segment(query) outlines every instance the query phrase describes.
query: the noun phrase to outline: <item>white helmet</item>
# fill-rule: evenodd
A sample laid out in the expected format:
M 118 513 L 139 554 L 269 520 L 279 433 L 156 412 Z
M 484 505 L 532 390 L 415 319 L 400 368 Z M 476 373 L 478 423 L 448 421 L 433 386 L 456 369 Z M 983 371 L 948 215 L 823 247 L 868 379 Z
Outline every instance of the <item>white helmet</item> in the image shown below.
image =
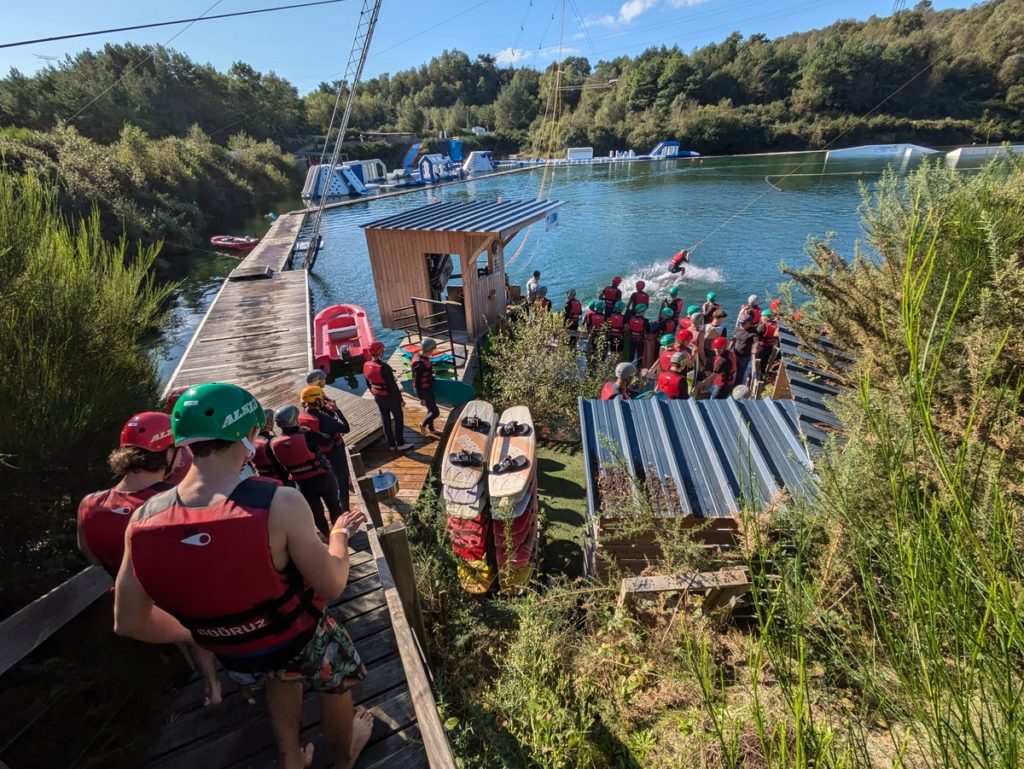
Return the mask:
M 757 305 L 758 301 L 758 296 L 755 294 L 753 294 L 748 297 L 747 304 L 750 305 Z
M 637 370 L 634 364 L 627 362 L 622 362 L 616 366 L 615 372 L 616 378 L 623 379 L 630 378 L 636 375 Z

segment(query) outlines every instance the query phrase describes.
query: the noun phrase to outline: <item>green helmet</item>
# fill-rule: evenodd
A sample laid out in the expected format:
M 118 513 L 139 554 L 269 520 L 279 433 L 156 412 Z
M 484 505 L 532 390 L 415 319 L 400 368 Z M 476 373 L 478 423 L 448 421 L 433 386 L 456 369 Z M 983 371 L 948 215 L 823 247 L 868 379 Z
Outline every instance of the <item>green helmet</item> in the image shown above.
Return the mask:
M 254 426 L 260 427 L 264 425 L 264 412 L 257 399 L 244 389 L 233 384 L 219 383 L 208 383 L 190 387 L 178 400 L 171 414 L 172 430 L 176 447 L 202 441 L 218 439 L 230 441 L 239 441 L 247 436 Z
M 645 304 L 641 303 L 635 306 L 635 313 L 639 315 L 644 315 L 649 307 Z
M 661 311 L 661 315 L 667 318 L 671 318 L 674 314 L 671 307 L 664 307 Z
M 595 300 L 591 300 L 587 305 L 589 310 L 594 311 L 595 311 L 597 306 L 597 302 Z
M 666 333 L 660 338 L 659 343 L 663 347 L 675 344 L 675 337 L 670 333 Z
M 696 305 L 689 305 L 686 311 L 686 315 L 691 315 L 695 313 L 700 312 L 700 308 Z
M 668 294 L 673 298 L 677 296 L 679 292 L 679 286 L 673 286 L 668 289 Z
M 595 308 L 597 312 L 604 313 L 606 308 L 606 303 L 602 300 L 598 300 L 596 303 L 596 308 Z
M 613 312 L 621 313 L 625 307 L 625 303 L 621 301 L 617 301 L 614 305 Z
M 709 291 L 706 296 L 707 301 L 712 302 L 716 299 L 717 295 L 715 291 Z
M 770 319 L 774 318 L 775 314 L 772 310 L 767 310 L 762 313 L 762 317 Z

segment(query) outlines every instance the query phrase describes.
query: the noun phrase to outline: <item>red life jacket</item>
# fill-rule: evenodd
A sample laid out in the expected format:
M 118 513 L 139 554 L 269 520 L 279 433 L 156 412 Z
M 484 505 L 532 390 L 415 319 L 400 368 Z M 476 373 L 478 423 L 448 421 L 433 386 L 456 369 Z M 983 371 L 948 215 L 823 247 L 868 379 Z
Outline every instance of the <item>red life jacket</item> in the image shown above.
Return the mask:
M 762 312 L 759 307 L 744 305 L 741 309 L 738 317 L 738 321 L 742 320 L 743 317 L 750 317 L 752 326 L 756 327 L 760 323 Z
M 598 312 L 592 311 L 586 316 L 586 326 L 592 331 L 596 330 L 602 326 L 605 323 L 606 319 L 604 315 Z
M 170 472 L 165 478 L 165 482 L 170 485 L 177 485 L 184 477 L 193 464 L 193 456 L 191 450 L 188 446 L 178 447 L 175 463 Z
M 567 323 L 575 327 L 578 323 L 582 315 L 582 306 L 578 299 L 570 299 L 566 304 L 564 311 L 565 318 Z
M 686 397 L 687 393 L 687 383 L 684 375 L 668 370 L 659 374 L 656 387 L 657 391 L 667 394 L 670 399 L 681 399 Z
M 628 324 L 631 341 L 642 341 L 649 327 L 645 318 L 638 315 L 634 315 L 629 319 Z
M 661 371 L 668 371 L 671 365 L 671 357 L 675 354 L 675 350 L 664 350 L 659 355 L 659 367 Z
M 93 493 L 83 498 L 78 509 L 78 524 L 82 539 L 90 552 L 99 560 L 102 566 L 112 577 L 116 577 L 124 555 L 126 529 L 135 510 L 154 495 L 173 487 L 165 482 L 159 482 L 151 486 L 132 492 L 110 489 Z
M 274 437 L 270 443 L 271 450 L 277 459 L 289 473 L 290 478 L 297 481 L 318 476 L 326 472 L 321 454 L 312 452 L 307 443 L 304 430 L 300 429 L 289 434 L 284 434 Z
M 613 304 L 621 299 L 621 290 L 614 286 L 609 285 L 603 289 L 599 297 L 606 302 Z
M 383 364 L 378 361 L 371 360 L 363 364 L 363 374 L 368 384 L 371 394 L 377 397 L 384 397 L 388 395 L 387 383 L 382 372 L 383 368 Z
M 601 392 L 600 400 L 612 400 L 616 398 L 620 398 L 627 401 L 629 397 L 627 392 L 618 388 L 615 381 L 604 383 Z
M 684 251 L 680 251 L 675 254 L 670 261 L 670 267 L 674 268 L 677 267 L 685 261 L 687 260 L 688 254 Z
M 735 378 L 737 363 L 736 355 L 733 350 L 729 349 L 719 353 L 720 356 L 724 355 L 727 362 L 727 367 L 715 376 L 713 383 L 718 386 L 725 386 L 732 383 Z
M 683 299 L 678 298 L 671 300 L 663 300 L 662 308 L 667 307 L 671 309 L 673 314 L 673 319 L 678 319 L 683 308 Z
M 625 319 L 623 314 L 614 312 L 607 318 L 610 325 L 609 335 L 613 338 L 622 338 L 625 325 Z
M 284 482 L 289 479 L 286 473 L 283 478 L 279 466 L 275 459 L 270 447 L 272 436 L 260 432 L 254 441 L 255 453 L 252 462 L 261 477 Z
M 661 322 L 659 330 L 659 335 L 670 334 L 674 336 L 678 328 L 678 323 L 675 318 L 667 318 Z
M 307 644 L 322 616 L 324 601 L 316 597 L 291 561 L 282 573 L 276 569 L 272 560 L 268 528 L 270 508 L 277 486 L 255 478 L 240 482 L 226 500 L 206 508 L 190 508 L 181 504 L 174 489 L 154 497 L 145 506 L 130 532 L 133 568 L 138 580 L 157 606 L 175 616 L 192 634 L 198 645 L 215 653 L 227 669 L 247 672 L 268 671 L 282 667 Z
M 766 348 L 769 348 L 775 345 L 778 341 L 778 324 L 773 321 L 764 320 L 764 324 L 765 330 L 761 340 L 761 345 Z
M 298 426 L 306 428 L 314 432 L 319 432 L 333 438 L 335 447 L 345 445 L 343 434 L 337 431 L 333 436 L 322 430 L 319 415 L 312 412 L 304 412 L 298 418 Z M 329 453 L 334 448 L 325 446 L 320 448 L 320 452 Z
M 552 301 L 546 297 L 544 297 L 537 300 L 540 306 L 543 310 L 550 311 L 552 307 Z
M 650 300 L 649 295 L 646 291 L 638 290 L 633 293 L 631 299 L 632 307 L 635 307 L 640 304 L 649 305 Z
M 420 352 L 413 355 L 411 366 L 417 390 L 430 389 L 433 381 L 432 364 L 429 358 L 422 356 Z M 417 363 L 422 364 L 417 368 Z

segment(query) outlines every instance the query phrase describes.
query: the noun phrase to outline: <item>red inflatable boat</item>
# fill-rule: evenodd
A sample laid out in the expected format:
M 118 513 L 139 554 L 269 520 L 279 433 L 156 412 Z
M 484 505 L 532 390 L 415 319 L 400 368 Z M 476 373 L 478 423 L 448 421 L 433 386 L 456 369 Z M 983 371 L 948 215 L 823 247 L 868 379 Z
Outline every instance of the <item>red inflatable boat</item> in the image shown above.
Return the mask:
M 210 243 L 214 248 L 226 250 L 232 250 L 247 253 L 253 250 L 260 242 L 260 238 L 256 238 L 248 236 L 242 237 L 227 235 L 217 235 L 210 238 Z
M 372 327 L 365 311 L 362 307 L 348 304 L 338 304 L 323 309 L 315 316 L 313 324 L 313 344 L 314 366 L 330 375 L 332 367 L 341 367 L 363 363 L 367 359 L 369 346 L 376 340 Z

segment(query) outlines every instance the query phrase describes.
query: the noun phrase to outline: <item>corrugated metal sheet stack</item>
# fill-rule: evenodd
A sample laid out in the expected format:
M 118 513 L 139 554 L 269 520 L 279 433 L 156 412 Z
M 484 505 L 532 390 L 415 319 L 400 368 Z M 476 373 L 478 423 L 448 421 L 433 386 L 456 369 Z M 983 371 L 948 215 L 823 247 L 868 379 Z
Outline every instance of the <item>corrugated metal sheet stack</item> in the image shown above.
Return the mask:
M 536 564 L 539 542 L 535 433 L 530 412 L 525 406 L 508 409 L 499 418 L 491 405 L 483 401 L 472 401 L 466 405 L 459 423 L 452 432 L 442 464 L 442 479 L 449 535 L 454 551 L 459 558 L 459 576 L 463 589 L 479 595 L 488 592 L 497 577 L 503 590 L 520 590 L 528 584 Z

